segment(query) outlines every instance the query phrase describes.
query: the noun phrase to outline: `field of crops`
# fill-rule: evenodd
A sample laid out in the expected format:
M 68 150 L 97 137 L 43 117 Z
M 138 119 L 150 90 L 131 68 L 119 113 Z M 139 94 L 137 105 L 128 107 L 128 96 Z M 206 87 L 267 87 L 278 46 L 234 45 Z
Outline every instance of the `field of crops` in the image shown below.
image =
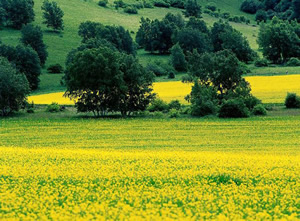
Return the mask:
M 201 119 L 95 119 L 57 117 L 53 115 L 48 118 L 33 117 L 29 118 L 23 117 L 0 120 L 0 218 L 72 220 L 70 219 L 104 219 L 135 220 L 139 219 L 154 220 L 178 218 L 185 219 L 217 219 L 221 220 L 244 219 L 256 220 L 269 219 L 293 219 L 300 218 L 300 130 L 299 125 L 300 117 L 268 117 L 237 120 Z
M 279 76 L 260 76 L 246 77 L 246 80 L 250 82 L 252 89 L 252 93 L 260 99 L 265 103 L 284 103 L 285 98 L 288 92 L 292 92 L 300 94 L 300 75 L 281 75 Z M 184 97 L 190 93 L 191 88 L 191 84 L 186 84 L 179 82 L 160 82 L 154 84 L 154 92 L 162 99 L 166 101 L 176 100 L 177 99 L 184 103 L 185 103 Z M 35 104 L 48 104 L 53 102 L 57 102 L 65 105 L 70 104 L 74 104 L 74 102 L 68 99 L 63 97 L 64 92 L 60 92 L 56 93 L 48 93 L 50 94 L 37 95 L 29 97 L 29 102 L 34 101 Z

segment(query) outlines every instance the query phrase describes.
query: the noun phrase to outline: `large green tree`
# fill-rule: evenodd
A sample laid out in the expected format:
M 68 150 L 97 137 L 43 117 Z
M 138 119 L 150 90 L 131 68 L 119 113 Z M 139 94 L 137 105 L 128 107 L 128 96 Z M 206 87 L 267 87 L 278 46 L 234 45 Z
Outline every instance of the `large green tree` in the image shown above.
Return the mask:
M 18 111 L 23 104 L 26 100 L 26 97 L 29 93 L 29 85 L 27 80 L 24 74 L 20 73 L 10 64 L 6 58 L 0 56 L 0 116 L 6 116 L 10 114 L 14 111 Z
M 258 43 L 263 53 L 263 55 L 274 63 L 281 63 L 286 62 L 289 58 L 294 57 L 300 57 L 300 39 L 297 33 L 297 28 L 291 24 L 287 21 L 284 21 L 276 17 L 274 17 L 270 23 L 261 25 L 258 37 Z
M 145 109 L 153 97 L 151 86 L 153 78 L 152 74 L 146 72 L 144 69 L 133 56 L 122 53 L 108 47 L 102 46 L 97 48 L 86 49 L 75 53 L 72 60 L 68 63 L 65 78 L 67 89 L 66 96 L 77 100 L 76 105 L 79 112 L 92 112 L 97 116 L 106 114 L 109 111 L 119 111 L 123 116 L 128 115 L 134 111 L 143 110 Z

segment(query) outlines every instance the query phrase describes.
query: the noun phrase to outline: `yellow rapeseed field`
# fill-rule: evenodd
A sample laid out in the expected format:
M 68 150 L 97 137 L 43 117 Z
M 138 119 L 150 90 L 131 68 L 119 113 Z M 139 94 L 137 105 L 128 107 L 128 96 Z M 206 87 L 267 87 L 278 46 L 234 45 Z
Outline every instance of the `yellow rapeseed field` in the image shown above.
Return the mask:
M 294 220 L 300 218 L 300 132 L 299 125 L 300 117 L 265 117 L 261 118 L 234 120 L 202 119 L 112 119 L 48 118 L 29 119 L 15 118 L 0 121 L 0 219 L 41 220 L 162 220 L 178 219 L 183 220 L 203 220 L 207 219 L 220 220 Z
M 246 79 L 251 85 L 253 94 L 263 101 L 265 103 L 283 103 L 286 96 L 288 92 L 292 92 L 300 94 L 300 75 L 287 75 L 283 76 L 260 76 L 246 77 Z M 154 83 L 154 92 L 162 99 L 168 102 L 172 100 L 179 100 L 184 103 L 187 103 L 184 99 L 185 96 L 190 93 L 191 88 L 192 84 L 186 84 L 179 82 L 161 82 L 157 83 Z M 55 102 L 66 105 L 75 103 L 67 98 L 64 98 L 62 92 L 57 93 L 53 93 L 33 96 L 29 97 L 29 101 L 33 101 L 37 104 L 47 104 Z

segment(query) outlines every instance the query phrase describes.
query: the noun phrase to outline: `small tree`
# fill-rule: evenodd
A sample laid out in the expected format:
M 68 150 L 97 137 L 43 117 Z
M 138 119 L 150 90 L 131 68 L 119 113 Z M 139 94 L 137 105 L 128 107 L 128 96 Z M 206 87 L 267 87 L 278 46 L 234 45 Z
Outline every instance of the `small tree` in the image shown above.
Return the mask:
M 16 69 L 9 63 L 7 59 L 0 57 L 0 116 L 6 116 L 10 114 L 14 111 L 18 111 L 25 101 L 26 97 L 29 93 L 29 87 L 28 82 L 24 74 L 18 73 Z
M 21 33 L 22 31 L 21 41 L 23 44 L 27 46 L 28 45 L 32 47 L 37 53 L 39 57 L 41 65 L 43 66 L 45 63 L 48 56 L 48 53 L 46 49 L 46 46 L 43 41 L 43 34 L 41 28 L 38 26 L 34 26 L 30 24 L 23 27 Z
M 185 57 L 185 56 L 182 49 L 178 43 L 172 47 L 171 50 L 171 60 L 172 64 L 175 69 L 175 70 L 180 71 L 185 71 L 187 67 L 187 63 Z
M 51 27 L 52 28 L 56 31 L 64 30 L 64 26 L 63 19 L 64 13 L 61 9 L 57 4 L 56 2 L 50 2 L 47 0 L 45 0 L 41 8 L 44 12 L 43 13 L 43 17 L 45 20 L 43 23 L 47 25 L 47 27 Z
M 187 0 L 187 2 L 185 4 L 185 11 L 184 13 L 186 17 L 195 16 L 193 17 L 200 18 L 202 13 L 201 8 L 202 7 L 198 4 L 197 0 Z
M 256 13 L 255 20 L 258 22 L 256 23 L 265 22 L 267 21 L 267 15 L 266 11 L 262 10 L 258 10 Z

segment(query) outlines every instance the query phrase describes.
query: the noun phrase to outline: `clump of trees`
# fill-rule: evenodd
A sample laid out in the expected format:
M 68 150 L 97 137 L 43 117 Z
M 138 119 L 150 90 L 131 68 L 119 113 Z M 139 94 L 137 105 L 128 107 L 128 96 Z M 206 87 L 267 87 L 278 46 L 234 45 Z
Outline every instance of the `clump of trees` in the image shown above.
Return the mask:
M 189 57 L 189 74 L 194 82 L 191 93 L 187 98 L 191 103 L 191 114 L 197 116 L 202 116 L 214 114 L 218 112 L 220 117 L 247 117 L 256 105 L 257 105 L 261 102 L 251 94 L 251 89 L 249 84 L 242 76 L 245 71 L 244 67 L 233 52 L 230 50 L 224 50 L 214 53 L 208 53 L 200 54 L 195 50 Z
M 33 50 L 30 46 L 19 45 L 15 47 L 2 44 L 1 46 L 0 44 L 0 56 L 4 57 L 15 66 L 17 70 L 21 73 L 25 74 L 26 77 L 29 83 L 30 89 L 34 90 L 38 88 L 39 82 L 39 77 L 41 73 L 40 59 L 39 58 L 37 52 Z
M 256 20 L 259 21 L 264 21 L 267 19 L 271 19 L 275 16 L 285 20 L 292 20 L 296 19 L 296 20 L 300 21 L 300 0 L 246 0 L 242 2 L 241 6 L 241 10 L 247 13 L 254 14 L 256 13 Z
M 300 58 L 300 27 L 299 23 L 295 22 L 289 23 L 288 21 L 284 21 L 276 17 L 274 17 L 270 23 L 261 25 L 258 37 L 258 43 L 265 57 L 274 63 L 280 64 L 288 61 L 291 57 Z
M 209 29 L 204 21 L 195 17 L 191 17 L 187 23 L 185 23 L 181 15 L 177 15 L 167 14 L 165 18 L 160 21 L 158 20 L 153 20 L 142 18 L 140 27 L 137 33 L 136 41 L 140 47 L 152 53 L 157 52 L 161 54 L 167 54 L 171 52 L 171 48 L 178 43 L 180 47 L 186 55 L 196 49 L 199 53 L 212 52 L 216 52 L 227 49 L 231 50 L 235 53 L 239 60 L 246 62 L 253 61 L 256 57 L 256 53 L 251 49 L 248 41 L 240 32 L 236 30 L 227 22 L 220 20 L 214 23 L 213 27 Z
M 132 39 L 132 38 L 128 30 L 125 30 L 124 27 L 120 26 L 105 26 L 100 23 L 88 21 L 87 22 L 81 23 L 79 27 L 79 31 L 78 33 L 81 38 L 82 36 L 82 42 L 86 44 L 91 44 L 91 42 L 101 41 L 103 42 L 104 41 L 116 48 L 120 51 L 129 54 L 135 55 L 136 53 L 136 46 Z
M 95 116 L 105 115 L 108 112 L 120 112 L 124 116 L 128 116 L 137 111 L 144 111 L 154 97 L 151 86 L 154 76 L 151 72 L 146 72 L 134 56 L 119 52 L 114 48 L 101 45 L 99 47 L 87 49 L 72 54 L 72 58 L 67 65 L 65 80 L 67 88 L 66 96 L 76 100 L 76 107 L 79 112 L 93 112 Z
M 64 13 L 60 7 L 58 6 L 56 2 L 50 2 L 47 0 L 45 0 L 41 8 L 43 11 L 44 24 L 51 28 L 55 31 L 59 31 L 64 30 L 64 24 L 63 19 Z
M 24 104 L 26 100 L 26 98 L 29 93 L 29 85 L 25 75 L 17 71 L 9 62 L 6 58 L 0 56 L 0 116 L 7 116 L 14 111 L 18 111 Z
M 33 7 L 34 5 L 34 1 L 32 0 L 1 0 L 0 3 L 0 24 L 17 29 L 21 29 L 23 25 L 25 25 L 34 21 L 35 15 Z

